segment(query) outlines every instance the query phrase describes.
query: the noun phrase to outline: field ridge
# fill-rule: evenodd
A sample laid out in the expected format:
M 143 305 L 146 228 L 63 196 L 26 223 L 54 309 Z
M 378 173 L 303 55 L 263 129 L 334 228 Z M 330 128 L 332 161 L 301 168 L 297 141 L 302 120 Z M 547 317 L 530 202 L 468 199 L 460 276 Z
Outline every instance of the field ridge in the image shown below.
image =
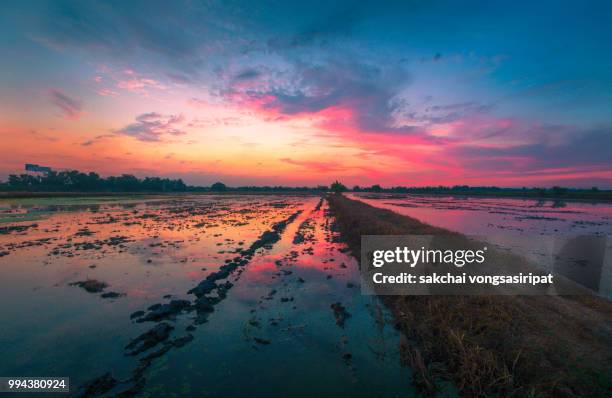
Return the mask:
M 393 314 L 396 324 L 405 338 L 401 348 L 402 359 L 413 369 L 413 384 L 426 394 L 434 394 L 441 380 L 451 380 L 461 395 L 472 397 L 498 396 L 541 397 L 605 397 L 612 395 L 612 302 L 595 296 L 380 296 Z M 369 205 L 334 193 L 327 198 L 339 231 L 358 261 L 362 235 L 456 234 L 450 231 L 423 223 L 415 219 Z

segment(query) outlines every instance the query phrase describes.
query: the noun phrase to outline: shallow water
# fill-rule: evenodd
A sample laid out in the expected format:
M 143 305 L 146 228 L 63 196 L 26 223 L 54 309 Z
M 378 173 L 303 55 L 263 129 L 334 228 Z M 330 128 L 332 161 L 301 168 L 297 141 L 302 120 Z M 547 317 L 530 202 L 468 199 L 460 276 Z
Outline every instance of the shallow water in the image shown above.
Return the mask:
M 489 242 L 498 249 L 511 251 L 527 258 L 535 264 L 548 269 L 561 271 L 557 263 L 559 254 L 567 251 L 568 243 L 577 237 L 586 236 L 599 241 L 603 260 L 586 267 L 578 261 L 572 261 L 570 268 L 565 263 L 562 273 L 571 279 L 589 288 L 603 296 L 612 299 L 612 220 L 612 202 L 588 202 L 549 200 L 452 196 L 399 195 L 359 193 L 347 195 L 376 207 L 385 208 L 417 219 L 425 223 L 455 231 Z M 572 256 L 581 256 L 581 253 L 572 252 Z
M 339 395 L 364 396 L 412 396 L 409 370 L 399 365 L 399 335 L 389 324 L 389 315 L 375 298 L 360 295 L 358 266 L 332 230 L 333 221 L 319 197 L 263 196 L 199 196 L 164 199 L 139 199 L 36 202 L 0 202 L 0 216 L 6 219 L 0 226 L 0 312 L 3 318 L 0 340 L 3 351 L 0 375 L 25 376 L 70 376 L 73 390 L 109 372 L 115 382 L 102 396 L 110 396 L 131 388 L 134 396 L 288 396 Z M 135 356 L 125 346 L 135 338 L 159 325 L 168 325 L 172 332 Z M 196 294 L 187 293 L 210 275 L 218 277 L 216 289 L 203 297 L 212 303 L 210 311 L 200 311 Z M 91 293 L 73 283 L 94 280 L 108 284 Z M 266 244 L 255 246 L 264 232 L 278 229 L 279 235 Z M 156 310 L 173 301 L 185 307 L 160 315 Z M 330 305 L 338 302 L 350 315 L 343 322 Z M 228 265 L 233 266 L 227 278 L 218 278 Z M 112 292 L 119 297 L 102 298 Z
M 377 207 L 387 208 L 404 215 L 408 215 L 429 224 L 470 235 L 483 235 L 511 232 L 530 235 L 574 235 L 578 234 L 599 235 L 612 235 L 612 203 L 578 202 L 552 200 L 450 196 L 349 194 L 348 196 L 360 200 Z

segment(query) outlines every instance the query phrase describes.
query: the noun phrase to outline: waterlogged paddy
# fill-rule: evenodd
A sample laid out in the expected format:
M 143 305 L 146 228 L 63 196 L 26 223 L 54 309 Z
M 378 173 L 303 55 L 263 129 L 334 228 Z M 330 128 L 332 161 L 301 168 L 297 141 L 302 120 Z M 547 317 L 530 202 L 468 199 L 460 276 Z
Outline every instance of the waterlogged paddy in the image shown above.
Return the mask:
M 462 233 L 490 243 L 498 249 L 508 250 L 527 258 L 535 264 L 556 271 L 612 300 L 612 215 L 612 202 L 580 202 L 531 199 L 437 196 L 373 194 L 348 194 L 348 196 L 376 207 L 386 208 L 395 212 L 415 218 L 425 223 Z M 573 258 L 582 254 L 568 249 L 576 237 L 591 237 L 599 242 L 594 245 L 600 250 L 603 261 L 596 261 L 593 265 L 585 266 L 582 260 Z M 562 271 L 557 264 L 560 256 L 564 262 Z
M 387 208 L 401 214 L 408 215 L 429 224 L 470 235 L 484 235 L 513 232 L 518 234 L 539 235 L 612 235 L 612 203 L 578 202 L 530 199 L 462 197 L 444 196 L 349 194 L 349 197 L 363 201 L 373 206 Z
M 358 266 L 338 241 L 326 204 L 317 197 L 267 196 L 199 196 L 163 199 L 88 200 L 84 203 L 0 201 L 0 276 L 2 327 L 0 331 L 0 344 L 3 348 L 0 375 L 23 376 L 70 376 L 73 391 L 79 390 L 84 396 L 186 396 L 318 396 L 389 397 L 412 396 L 409 369 L 400 366 L 398 333 L 389 325 L 389 316 L 375 297 L 360 295 Z

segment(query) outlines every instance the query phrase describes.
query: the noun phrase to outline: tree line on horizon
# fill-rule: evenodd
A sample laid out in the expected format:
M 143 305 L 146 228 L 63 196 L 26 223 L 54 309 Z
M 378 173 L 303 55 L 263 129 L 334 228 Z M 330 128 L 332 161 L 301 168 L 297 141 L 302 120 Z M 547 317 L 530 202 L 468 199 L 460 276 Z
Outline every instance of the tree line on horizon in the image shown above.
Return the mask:
M 399 186 L 384 188 L 380 184 L 375 184 L 369 187 L 362 187 L 355 185 L 350 189 L 337 180 L 331 184 L 330 189 L 335 192 L 361 192 L 384 193 L 434 193 L 438 194 L 451 193 L 479 193 L 477 192 L 496 193 L 512 192 L 521 193 L 536 193 L 541 195 L 562 196 L 568 193 L 575 192 L 590 192 L 594 193 L 603 192 L 610 192 L 608 191 L 601 191 L 598 187 L 594 187 L 586 189 L 580 188 L 570 188 L 555 186 L 549 188 L 535 187 L 529 188 L 525 187 L 519 188 L 508 188 L 493 186 L 471 186 L 465 185 L 443 186 L 435 186 L 413 187 Z
M 505 188 L 493 186 L 471 186 L 465 185 L 443 186 L 410 187 L 400 186 L 385 188 L 378 184 L 367 187 L 363 187 L 356 185 L 350 189 L 338 180 L 329 185 L 319 185 L 315 187 L 257 186 L 248 186 L 230 187 L 221 182 L 217 182 L 209 186 L 189 186 L 181 179 L 174 179 L 155 177 L 146 177 L 141 179 L 133 175 L 127 174 L 116 176 L 102 177 L 94 172 L 85 173 L 74 170 L 68 171 L 53 171 L 37 175 L 27 174 L 11 174 L 6 182 L 0 182 L 0 191 L 52 192 L 210 192 L 241 191 L 258 192 L 281 191 L 297 192 L 304 191 L 318 191 L 349 192 L 436 194 L 458 194 L 553 197 L 570 197 L 579 195 L 593 197 L 611 197 L 612 190 L 601 190 L 596 187 L 588 189 L 568 188 L 557 186 L 550 188 Z
M 68 171 L 52 171 L 38 175 L 26 174 L 15 175 L 11 174 L 6 182 L 0 184 L 4 190 L 15 191 L 35 191 L 62 192 L 66 191 L 85 192 L 107 191 L 112 192 L 134 192 L 143 191 L 176 192 L 186 191 L 189 187 L 180 179 L 172 179 L 156 177 L 148 177 L 141 179 L 129 174 L 124 174 L 120 176 L 110 176 L 105 178 L 94 172 L 85 173 L 74 170 Z
M 74 170 L 68 171 L 52 171 L 36 175 L 30 174 L 11 174 L 6 182 L 0 181 L 0 191 L 51 192 L 204 192 L 211 191 L 215 192 L 234 191 L 327 191 L 330 187 L 321 185 L 314 187 L 252 186 L 229 187 L 219 181 L 208 187 L 187 185 L 182 179 L 174 179 L 155 177 L 146 177 L 141 179 L 131 174 L 123 174 L 119 176 L 110 176 L 105 178 L 94 172 L 85 173 Z

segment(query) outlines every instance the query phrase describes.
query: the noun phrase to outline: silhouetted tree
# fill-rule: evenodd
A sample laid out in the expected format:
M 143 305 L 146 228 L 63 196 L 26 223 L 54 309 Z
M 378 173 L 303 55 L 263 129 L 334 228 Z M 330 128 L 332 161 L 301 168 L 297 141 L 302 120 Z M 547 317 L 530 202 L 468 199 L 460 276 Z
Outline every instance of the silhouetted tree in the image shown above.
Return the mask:
M 554 196 L 560 196 L 564 195 L 567 191 L 567 189 L 562 187 L 557 186 L 553 186 L 552 189 L 551 189 Z
M 338 193 L 347 191 L 348 190 L 346 186 L 341 183 L 337 180 L 335 182 L 331 184 L 330 188 L 334 193 Z
M 225 191 L 227 190 L 227 186 L 224 184 L 220 182 L 217 182 L 211 185 L 211 190 L 214 191 L 219 191 L 217 192 Z

